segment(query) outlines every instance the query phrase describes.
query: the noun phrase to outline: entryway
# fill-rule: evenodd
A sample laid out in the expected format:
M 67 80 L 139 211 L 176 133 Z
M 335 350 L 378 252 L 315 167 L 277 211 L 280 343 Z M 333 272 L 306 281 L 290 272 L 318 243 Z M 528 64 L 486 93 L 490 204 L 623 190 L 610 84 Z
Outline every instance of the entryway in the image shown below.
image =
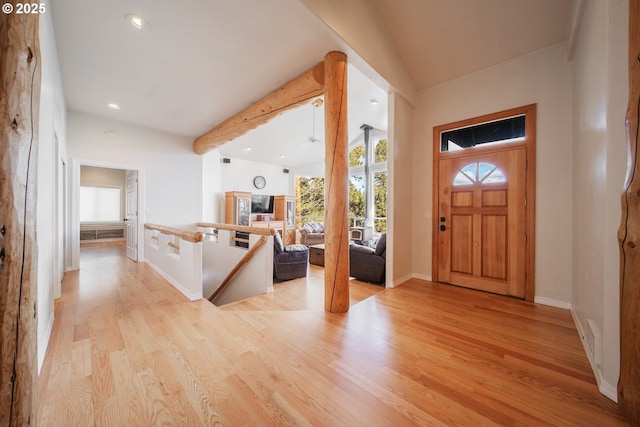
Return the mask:
M 433 276 L 435 281 L 531 300 L 534 294 L 533 267 L 534 242 L 535 168 L 535 105 L 523 107 L 434 128 L 434 179 L 436 191 L 434 191 L 434 220 Z
M 75 270 L 80 268 L 80 245 L 118 241 L 126 242 L 126 255 L 134 261 L 145 259 L 143 248 L 138 246 L 138 242 L 142 241 L 142 216 L 140 210 L 144 196 L 144 169 L 137 166 L 73 159 L 71 183 L 72 196 L 71 215 L 71 269 Z

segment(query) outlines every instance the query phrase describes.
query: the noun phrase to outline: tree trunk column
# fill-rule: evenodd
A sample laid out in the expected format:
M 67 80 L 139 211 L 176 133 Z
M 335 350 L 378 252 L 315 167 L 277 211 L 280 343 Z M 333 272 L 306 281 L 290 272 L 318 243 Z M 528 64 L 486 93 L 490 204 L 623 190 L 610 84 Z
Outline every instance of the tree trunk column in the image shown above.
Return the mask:
M 627 179 L 622 197 L 622 218 L 619 230 L 619 239 L 621 260 L 620 331 L 620 373 L 618 387 L 618 401 L 625 419 L 633 425 L 640 425 L 640 281 L 640 173 L 639 148 L 640 78 L 640 1 L 629 1 L 629 101 L 626 119 L 629 165 L 628 163 Z
M 38 15 L 13 13 L 1 13 L 0 22 L 0 272 L 0 426 L 24 426 L 35 425 L 35 402 L 37 371 L 36 342 L 36 311 L 37 253 L 35 237 L 36 207 L 36 177 L 40 83 L 40 54 L 38 40 Z
M 349 251 L 348 228 L 348 150 L 347 121 L 347 56 L 343 53 L 334 51 L 327 54 L 324 59 L 325 97 L 325 250 L 324 278 L 325 282 L 325 312 L 346 313 L 349 307 Z

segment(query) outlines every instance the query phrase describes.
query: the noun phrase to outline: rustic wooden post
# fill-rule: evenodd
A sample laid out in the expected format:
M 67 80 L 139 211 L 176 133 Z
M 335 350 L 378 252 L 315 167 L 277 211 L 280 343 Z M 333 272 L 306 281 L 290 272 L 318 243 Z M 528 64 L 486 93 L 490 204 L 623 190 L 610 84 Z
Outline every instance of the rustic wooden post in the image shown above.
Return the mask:
M 629 163 L 622 201 L 622 219 L 618 235 L 621 255 L 620 335 L 621 347 L 620 372 L 618 387 L 618 399 L 624 417 L 633 425 L 640 425 L 640 163 L 638 159 L 640 99 L 640 1 L 629 1 L 629 100 L 626 121 Z
M 325 94 L 325 263 L 324 269 L 325 285 L 325 311 L 343 313 L 348 311 L 349 305 L 349 252 L 348 229 L 348 160 L 347 109 L 347 56 L 340 52 L 329 52 L 324 58 Z
M 40 55 L 38 39 L 38 15 L 30 14 L 19 15 L 14 13 L 3 13 L 0 17 L 0 170 L 0 426 L 26 426 L 35 424 L 35 400 L 37 373 L 36 338 L 36 299 L 37 259 L 35 235 L 36 207 L 36 177 L 40 80 Z M 16 4 L 12 1 L 6 4 Z

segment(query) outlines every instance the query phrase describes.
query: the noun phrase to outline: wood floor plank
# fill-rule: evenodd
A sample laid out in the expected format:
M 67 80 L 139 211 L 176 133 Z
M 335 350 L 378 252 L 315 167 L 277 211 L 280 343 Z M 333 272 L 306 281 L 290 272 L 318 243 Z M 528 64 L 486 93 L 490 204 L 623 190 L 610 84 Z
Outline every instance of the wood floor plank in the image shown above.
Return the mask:
M 109 367 L 112 372 L 113 379 L 116 392 L 114 396 L 107 400 L 100 400 L 99 415 L 95 416 L 101 426 L 118 425 L 135 425 L 136 421 L 143 419 L 144 411 L 144 407 L 141 397 L 141 391 L 137 382 L 133 380 L 136 373 L 132 368 L 126 350 L 121 350 L 112 352 L 109 359 L 110 363 Z
M 81 270 L 64 275 L 62 298 L 56 302 L 54 327 L 38 384 L 38 426 L 259 425 L 321 426 L 568 425 L 624 426 L 616 405 L 598 392 L 597 386 L 569 312 L 466 289 L 413 280 L 391 289 L 351 280 L 351 309 L 345 314 L 324 313 L 322 268 L 310 265 L 308 278 L 274 284 L 275 292 L 217 308 L 207 301 L 188 301 L 147 265 L 126 259 L 122 245 L 96 245 L 81 248 Z

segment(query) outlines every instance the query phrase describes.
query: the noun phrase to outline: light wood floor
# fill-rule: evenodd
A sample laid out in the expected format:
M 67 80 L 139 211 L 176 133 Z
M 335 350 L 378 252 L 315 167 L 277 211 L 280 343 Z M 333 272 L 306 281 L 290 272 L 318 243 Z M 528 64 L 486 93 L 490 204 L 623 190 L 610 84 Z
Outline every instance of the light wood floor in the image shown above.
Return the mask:
M 623 425 L 615 404 L 599 394 L 569 312 L 455 287 L 412 281 L 394 289 L 383 290 L 353 305 L 347 315 L 331 314 L 316 308 L 315 301 L 303 301 L 304 310 L 294 309 L 298 295 L 284 283 L 277 285 L 275 296 L 220 309 L 205 301 L 189 302 L 143 263 L 131 263 L 117 247 L 89 247 L 81 250 L 81 270 L 65 276 L 62 298 L 57 302 L 54 330 L 39 381 L 38 426 L 69 426 L 92 425 L 116 426 L 287 425 L 365 426 L 442 425 L 580 425 L 606 426 Z M 308 282 L 321 281 L 314 267 Z M 314 291 L 305 291 L 305 298 L 315 299 Z M 293 296 L 281 296 L 290 290 Z
M 220 308 L 226 311 L 256 311 L 281 311 L 304 310 L 324 310 L 324 268 L 310 264 L 307 277 L 274 284 L 274 293 L 260 295 L 260 296 L 222 306 Z M 361 301 L 383 290 L 385 286 L 366 283 L 352 279 L 350 283 L 350 307 Z

